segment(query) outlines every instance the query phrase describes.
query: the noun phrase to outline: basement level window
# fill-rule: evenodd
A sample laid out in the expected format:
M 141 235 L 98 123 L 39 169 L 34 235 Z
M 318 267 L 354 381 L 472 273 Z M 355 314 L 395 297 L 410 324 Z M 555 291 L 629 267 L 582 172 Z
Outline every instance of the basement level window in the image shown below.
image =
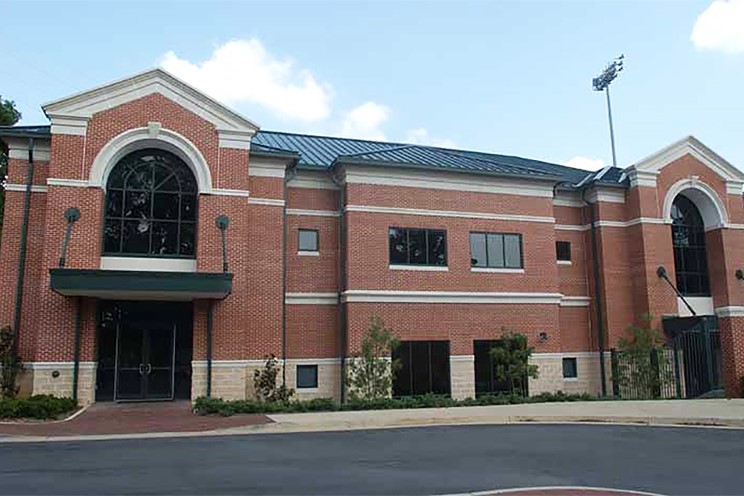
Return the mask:
M 318 231 L 310 229 L 299 229 L 298 247 L 298 251 L 305 252 L 318 252 Z
M 297 388 L 299 389 L 318 388 L 318 365 L 298 365 L 296 370 L 297 382 Z
M 556 252 L 557 260 L 560 261 L 571 262 L 571 243 L 564 241 L 556 241 Z
M 577 378 L 578 374 L 577 367 L 577 359 L 573 357 L 568 358 L 563 358 L 562 362 L 563 368 L 563 375 L 564 379 L 573 379 Z

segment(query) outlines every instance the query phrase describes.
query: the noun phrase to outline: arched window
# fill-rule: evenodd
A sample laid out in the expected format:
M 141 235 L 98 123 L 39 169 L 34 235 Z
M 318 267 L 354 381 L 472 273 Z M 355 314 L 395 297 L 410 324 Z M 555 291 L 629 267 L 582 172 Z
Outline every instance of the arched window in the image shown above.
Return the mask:
M 195 247 L 197 212 L 197 183 L 191 170 L 181 159 L 169 152 L 156 149 L 146 149 L 129 154 L 119 161 L 112 170 L 107 181 L 104 235 L 104 255 L 124 255 L 148 257 L 195 258 Z
M 684 296 L 710 296 L 710 286 L 706 252 L 704 223 L 699 211 L 693 202 L 684 196 L 680 195 L 674 199 L 671 211 L 672 222 L 672 233 L 677 287 Z

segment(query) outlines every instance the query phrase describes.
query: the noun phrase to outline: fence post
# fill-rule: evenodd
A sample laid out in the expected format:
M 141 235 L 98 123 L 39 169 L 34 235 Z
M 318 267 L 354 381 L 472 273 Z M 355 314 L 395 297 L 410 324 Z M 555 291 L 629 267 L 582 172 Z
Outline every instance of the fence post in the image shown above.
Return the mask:
M 615 348 L 610 350 L 611 356 L 612 382 L 612 387 L 613 397 L 620 398 L 619 373 L 618 354 Z
M 657 399 L 661 397 L 661 381 L 659 361 L 659 350 L 656 348 L 652 348 L 650 352 L 650 364 L 651 370 L 648 384 L 652 398 Z
M 700 325 L 703 336 L 705 348 L 705 354 L 707 371 L 706 384 L 706 391 L 703 392 L 710 392 L 713 388 L 713 376 L 714 372 L 713 367 L 713 361 L 711 345 L 711 336 L 706 327 L 701 323 Z
M 679 339 L 673 338 L 674 369 L 676 392 L 676 396 L 678 399 L 682 399 L 682 393 L 681 374 L 679 356 Z

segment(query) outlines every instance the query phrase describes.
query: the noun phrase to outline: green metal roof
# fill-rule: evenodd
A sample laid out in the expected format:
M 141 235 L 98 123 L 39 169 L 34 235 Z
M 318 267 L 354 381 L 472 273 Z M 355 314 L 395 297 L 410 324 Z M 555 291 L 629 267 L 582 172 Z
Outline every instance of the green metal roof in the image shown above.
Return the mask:
M 252 152 L 266 156 L 297 159 L 298 167 L 302 169 L 327 170 L 337 164 L 358 164 L 409 167 L 512 176 L 565 182 L 575 185 L 592 179 L 601 184 L 621 186 L 622 169 L 613 167 L 595 172 L 590 172 L 553 163 L 513 156 L 474 151 L 450 149 L 420 145 L 300 134 L 271 131 L 258 131 L 251 144 Z M 50 126 L 0 126 L 0 137 L 50 137 Z

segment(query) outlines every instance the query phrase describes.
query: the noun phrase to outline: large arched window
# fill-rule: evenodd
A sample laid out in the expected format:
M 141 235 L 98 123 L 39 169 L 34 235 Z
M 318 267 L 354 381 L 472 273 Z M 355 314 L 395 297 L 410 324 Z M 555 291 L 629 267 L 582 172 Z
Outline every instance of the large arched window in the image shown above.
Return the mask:
M 124 255 L 150 257 L 194 258 L 197 214 L 197 183 L 191 170 L 181 159 L 169 152 L 156 149 L 145 149 L 130 154 L 121 159 L 112 170 L 107 181 L 104 238 L 104 255 Z
M 700 213 L 695 204 L 683 195 L 679 195 L 674 199 L 671 211 L 672 222 L 672 233 L 677 287 L 684 296 L 710 296 L 710 285 L 706 252 L 704 223 Z

